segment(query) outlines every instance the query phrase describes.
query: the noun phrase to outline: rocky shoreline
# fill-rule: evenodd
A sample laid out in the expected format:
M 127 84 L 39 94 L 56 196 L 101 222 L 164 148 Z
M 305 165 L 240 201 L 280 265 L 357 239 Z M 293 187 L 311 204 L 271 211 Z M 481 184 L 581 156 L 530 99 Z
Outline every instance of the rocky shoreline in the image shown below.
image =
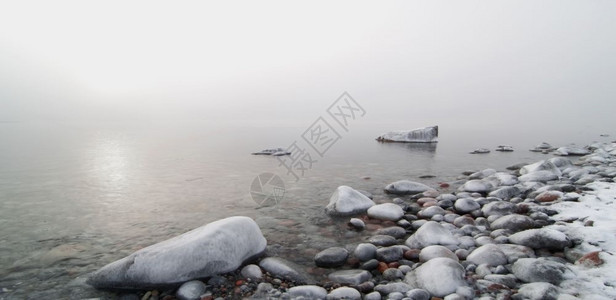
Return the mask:
M 489 169 L 467 173 L 457 181 L 448 184 L 459 189 L 453 193 L 446 193 L 420 183 L 402 180 L 384 187 L 385 191 L 399 198 L 375 199 L 368 193 L 344 185 L 335 190 L 324 212 L 335 218 L 348 218 L 348 230 L 368 233 L 366 241 L 352 247 L 342 245 L 325 249 L 315 255 L 314 266 L 307 270 L 282 257 L 268 256 L 268 252 L 255 258 L 253 254 L 261 253 L 263 249 L 252 249 L 251 243 L 244 243 L 245 251 L 239 257 L 252 256 L 240 266 L 223 274 L 192 277 L 206 280 L 190 280 L 180 286 L 119 294 L 120 299 L 351 299 L 576 299 L 580 298 L 616 299 L 616 275 L 612 274 L 616 263 L 613 253 L 616 249 L 616 142 L 592 144 L 584 148 L 588 154 L 571 159 L 560 156 L 529 164 L 519 164 L 504 171 Z M 220 258 L 208 266 L 226 266 Z M 250 239 L 260 235 L 251 227 Z M 244 226 L 252 226 L 250 221 L 242 219 Z M 221 252 L 223 257 L 226 249 L 211 249 Z M 230 239 L 244 239 L 241 234 Z M 257 238 L 257 248 L 264 247 Z M 146 268 L 144 278 L 152 270 Z

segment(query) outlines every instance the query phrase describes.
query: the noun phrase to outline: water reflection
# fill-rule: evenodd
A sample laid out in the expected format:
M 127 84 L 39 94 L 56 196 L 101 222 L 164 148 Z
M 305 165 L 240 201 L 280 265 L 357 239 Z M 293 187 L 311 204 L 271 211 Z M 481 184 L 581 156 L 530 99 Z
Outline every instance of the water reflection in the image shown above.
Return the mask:
M 438 143 L 409 143 L 387 142 L 379 142 L 380 146 L 384 148 L 395 148 L 404 149 L 405 151 L 418 152 L 436 152 L 437 144 Z

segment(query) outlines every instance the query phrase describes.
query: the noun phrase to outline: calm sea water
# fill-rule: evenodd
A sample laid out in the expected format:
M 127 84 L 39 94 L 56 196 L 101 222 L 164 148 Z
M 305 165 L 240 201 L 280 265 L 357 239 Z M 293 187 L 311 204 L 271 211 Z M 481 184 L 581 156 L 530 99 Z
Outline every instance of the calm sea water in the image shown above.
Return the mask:
M 387 130 L 406 129 L 372 122 L 355 124 L 321 157 L 297 180 L 273 157 L 249 155 L 255 151 L 270 147 L 286 147 L 295 141 L 302 142 L 301 135 L 308 126 L 274 126 L 196 122 L 91 123 L 49 122 L 0 123 L 0 290 L 0 298 L 69 298 L 106 297 L 110 294 L 94 290 L 83 284 L 85 275 L 136 250 L 215 220 L 232 215 L 246 215 L 254 218 L 261 227 L 270 247 L 269 251 L 308 266 L 316 250 L 336 245 L 356 243 L 366 237 L 345 230 L 344 220 L 334 220 L 324 215 L 323 210 L 335 188 L 340 185 L 347 185 L 374 193 L 376 202 L 390 201 L 391 197 L 382 193 L 385 184 L 402 179 L 416 180 L 437 187 L 439 182 L 452 181 L 463 171 L 489 168 L 503 169 L 508 165 L 545 159 L 546 155 L 529 152 L 529 148 L 543 141 L 559 146 L 574 142 L 580 144 L 609 138 L 598 137 L 604 133 L 580 129 L 553 128 L 549 130 L 508 126 L 468 128 L 454 125 L 440 126 L 440 143 L 430 145 L 377 143 L 374 138 Z M 261 208 L 252 200 L 249 191 L 254 178 L 264 172 L 277 174 L 284 180 L 285 196 L 277 206 Z M 469 155 L 469 151 L 479 147 L 495 148 L 498 144 L 511 144 L 517 151 L 510 153 L 493 152 L 485 155 Z M 429 179 L 419 179 L 423 175 L 434 175 Z

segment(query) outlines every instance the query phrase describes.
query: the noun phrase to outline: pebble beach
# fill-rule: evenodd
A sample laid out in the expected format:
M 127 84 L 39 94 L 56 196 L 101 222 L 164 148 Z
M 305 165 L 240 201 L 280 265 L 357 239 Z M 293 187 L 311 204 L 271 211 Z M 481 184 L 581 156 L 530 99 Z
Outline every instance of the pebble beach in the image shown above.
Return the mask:
M 333 226 L 345 226 L 344 230 L 362 236 L 363 242 L 351 245 L 342 244 L 320 249 L 311 259 L 311 266 L 293 264 L 291 257 L 280 257 L 268 246 L 261 251 L 256 244 L 244 243 L 245 250 L 252 255 L 231 271 L 187 281 L 172 287 L 147 289 L 116 294 L 122 299 L 436 299 L 616 299 L 616 276 L 612 271 L 616 265 L 613 254 L 616 249 L 615 211 L 616 183 L 616 142 L 591 144 L 577 149 L 558 148 L 547 151 L 545 160 L 514 165 L 504 170 L 487 169 L 464 172 L 457 180 L 433 186 L 403 179 L 383 187 L 389 197 L 376 197 L 358 187 L 340 186 L 324 204 L 323 214 L 338 221 Z

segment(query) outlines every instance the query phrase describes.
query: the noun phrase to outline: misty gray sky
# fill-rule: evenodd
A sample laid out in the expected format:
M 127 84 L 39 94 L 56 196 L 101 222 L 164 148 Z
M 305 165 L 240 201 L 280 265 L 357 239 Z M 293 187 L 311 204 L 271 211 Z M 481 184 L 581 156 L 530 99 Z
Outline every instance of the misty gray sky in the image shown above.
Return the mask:
M 3 1 L 0 5 L 0 120 L 77 119 L 249 119 L 310 121 L 346 90 L 365 107 L 371 120 L 395 123 L 416 119 L 423 125 L 447 122 L 452 124 L 484 119 L 485 123 L 504 122 L 543 124 L 575 120 L 613 127 L 616 89 L 616 1 L 567 1 L 309 1 L 300 2 L 282 1 L 184 1 L 178 2 L 130 1 Z

